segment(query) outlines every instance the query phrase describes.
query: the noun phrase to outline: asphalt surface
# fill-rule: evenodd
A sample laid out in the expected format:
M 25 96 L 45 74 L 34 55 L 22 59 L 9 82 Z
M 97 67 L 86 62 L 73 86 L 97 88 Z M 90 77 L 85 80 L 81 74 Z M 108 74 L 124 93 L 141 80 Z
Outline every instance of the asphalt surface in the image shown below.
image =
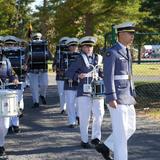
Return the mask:
M 47 105 L 40 105 L 40 108 L 36 109 L 31 108 L 32 104 L 30 90 L 29 88 L 25 89 L 24 96 L 25 107 L 24 116 L 20 121 L 21 127 L 21 133 L 15 134 L 11 134 L 7 135 L 6 140 L 6 150 L 9 160 L 103 160 L 102 154 L 97 153 L 94 148 L 90 149 L 82 149 L 80 146 L 80 142 L 79 127 L 74 128 L 72 129 L 67 127 L 67 114 L 61 116 L 59 106 L 59 100 L 57 92 L 57 88 L 54 77 L 52 74 L 49 79 L 49 84 L 47 95 Z M 130 139 L 128 144 L 129 148 L 129 160 L 160 160 L 160 122 L 155 120 L 148 119 L 145 115 L 137 113 L 137 129 L 135 134 Z M 107 109 L 102 126 L 102 141 L 111 133 L 111 125 L 109 115 Z M 89 131 L 91 133 L 91 127 Z

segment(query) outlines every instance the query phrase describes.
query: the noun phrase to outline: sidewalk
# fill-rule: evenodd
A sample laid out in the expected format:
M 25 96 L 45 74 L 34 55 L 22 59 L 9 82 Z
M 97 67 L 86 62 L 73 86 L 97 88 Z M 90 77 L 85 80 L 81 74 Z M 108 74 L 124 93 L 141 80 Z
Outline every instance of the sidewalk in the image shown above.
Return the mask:
M 7 135 L 6 149 L 9 159 L 10 160 L 103 160 L 103 157 L 93 149 L 81 149 L 80 142 L 79 127 L 72 129 L 67 127 L 67 115 L 60 115 L 59 105 L 59 101 L 57 93 L 57 87 L 54 85 L 50 85 L 48 89 L 47 98 L 47 105 L 41 105 L 39 109 L 32 109 L 31 107 L 32 105 L 30 92 L 28 88 L 26 89 L 24 94 L 25 106 L 25 115 L 21 120 L 21 124 L 22 132 L 15 135 Z M 141 115 L 137 115 L 137 130 L 133 137 L 129 141 L 129 160 L 160 160 L 160 122 L 155 121 L 148 119 Z M 103 124 L 102 129 L 102 141 L 109 135 L 111 131 L 111 127 L 109 115 L 107 110 L 105 115 Z M 53 81 L 52 77 L 49 78 Z M 55 84 L 55 80 L 54 82 L 51 84 Z

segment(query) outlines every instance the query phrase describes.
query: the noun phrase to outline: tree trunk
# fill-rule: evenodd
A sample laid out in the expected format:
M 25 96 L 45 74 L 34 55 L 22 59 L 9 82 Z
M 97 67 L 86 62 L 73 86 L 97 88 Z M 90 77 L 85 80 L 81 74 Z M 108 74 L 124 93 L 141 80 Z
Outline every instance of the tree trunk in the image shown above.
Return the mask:
M 89 13 L 85 15 L 85 35 L 88 36 L 92 36 L 94 31 L 93 18 L 94 17 L 93 14 Z
M 43 11 L 41 19 L 42 20 L 41 23 L 41 28 L 42 26 L 41 30 L 43 37 L 46 38 L 47 28 L 48 12 L 47 8 L 48 4 L 48 0 L 43 0 L 43 9 L 42 13 Z

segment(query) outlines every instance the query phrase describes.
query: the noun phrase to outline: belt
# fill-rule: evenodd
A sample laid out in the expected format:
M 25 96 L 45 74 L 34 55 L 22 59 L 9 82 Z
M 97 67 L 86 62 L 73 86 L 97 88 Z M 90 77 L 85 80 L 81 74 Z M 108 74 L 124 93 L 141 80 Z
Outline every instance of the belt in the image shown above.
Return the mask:
M 114 78 L 114 80 L 130 80 L 131 79 L 131 75 L 115 75 Z

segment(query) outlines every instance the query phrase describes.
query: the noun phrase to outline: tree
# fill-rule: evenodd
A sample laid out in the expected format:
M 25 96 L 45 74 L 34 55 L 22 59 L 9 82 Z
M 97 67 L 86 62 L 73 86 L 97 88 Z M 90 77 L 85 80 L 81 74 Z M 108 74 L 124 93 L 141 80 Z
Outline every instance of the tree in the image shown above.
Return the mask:
M 0 3 L 0 17 L 1 15 L 0 24 L 0 29 L 1 27 L 0 34 L 3 35 L 9 35 L 7 34 L 18 36 L 16 37 L 24 38 L 26 33 L 26 27 L 28 22 L 30 18 L 29 19 L 31 8 L 30 10 L 29 4 L 35 0 L 16 0 L 18 1 L 12 0 L 8 0 L 7 2 L 7 4 L 5 0 L 1 0 Z
M 116 0 L 115 1 L 111 0 L 75 0 L 67 0 L 60 3 L 59 4 L 56 11 L 55 16 L 55 24 L 56 36 L 60 38 L 62 36 L 73 36 L 80 37 L 86 35 L 93 35 L 97 36 L 102 42 L 103 34 L 109 31 L 110 33 L 112 24 L 116 24 L 125 21 L 132 21 L 137 22 L 139 23 L 146 14 L 145 12 L 141 12 L 139 11 L 140 5 L 141 5 L 140 0 L 124 0 L 120 1 Z
M 139 10 L 144 11 L 145 11 L 150 13 L 149 16 L 143 18 L 143 22 L 141 24 L 141 28 L 144 30 L 152 32 L 159 32 L 160 24 L 160 14 L 159 10 L 160 2 L 159 0 L 143 0 L 141 5 L 141 9 Z

